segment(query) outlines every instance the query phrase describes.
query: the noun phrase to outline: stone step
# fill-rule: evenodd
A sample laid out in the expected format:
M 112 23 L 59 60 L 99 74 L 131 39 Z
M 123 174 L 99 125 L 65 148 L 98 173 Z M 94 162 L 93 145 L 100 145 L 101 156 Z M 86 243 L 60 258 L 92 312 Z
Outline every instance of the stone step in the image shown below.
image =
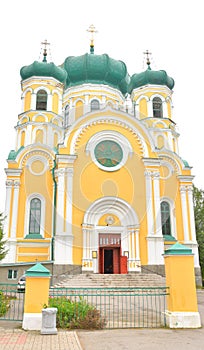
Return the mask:
M 94 288 L 103 287 L 148 287 L 165 286 L 166 282 L 165 277 L 155 274 L 146 274 L 140 273 L 142 274 L 130 274 L 124 275 L 108 274 L 102 275 L 104 274 L 88 274 L 70 275 L 60 282 L 55 285 L 54 287 L 68 288 L 73 287 L 71 288 L 78 287 L 96 287 Z

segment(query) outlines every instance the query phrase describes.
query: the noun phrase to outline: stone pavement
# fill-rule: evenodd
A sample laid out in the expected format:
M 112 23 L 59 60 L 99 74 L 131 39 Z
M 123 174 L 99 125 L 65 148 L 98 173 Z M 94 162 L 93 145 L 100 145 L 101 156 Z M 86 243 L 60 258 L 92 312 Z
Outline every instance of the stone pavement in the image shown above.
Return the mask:
M 58 330 L 57 335 L 41 335 L 39 331 L 23 331 L 21 328 L 21 323 L 15 322 L 6 322 L 0 321 L 0 350 L 156 350 L 160 349 L 165 350 L 204 350 L 204 289 L 197 292 L 198 298 L 198 305 L 203 327 L 199 329 L 169 329 L 165 328 L 157 329 L 121 329 L 94 331 L 76 330 L 78 331 L 64 331 Z
M 41 335 L 40 332 L 34 331 L 30 332 L 17 329 L 9 330 L 11 329 L 0 328 L 0 349 L 3 350 L 14 350 L 12 349 L 19 350 L 83 350 L 79 342 L 77 335 L 75 331 L 59 331 L 57 335 Z

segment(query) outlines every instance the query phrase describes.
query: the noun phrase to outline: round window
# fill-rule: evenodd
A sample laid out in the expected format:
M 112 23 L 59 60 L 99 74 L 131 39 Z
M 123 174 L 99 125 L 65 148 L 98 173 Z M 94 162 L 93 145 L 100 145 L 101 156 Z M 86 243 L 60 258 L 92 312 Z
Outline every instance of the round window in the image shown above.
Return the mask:
M 94 151 L 95 156 L 97 160 L 102 166 L 107 167 L 114 167 L 118 165 L 122 160 L 123 156 L 123 152 L 121 146 L 117 143 L 114 141 L 108 140 L 104 140 L 97 144 Z

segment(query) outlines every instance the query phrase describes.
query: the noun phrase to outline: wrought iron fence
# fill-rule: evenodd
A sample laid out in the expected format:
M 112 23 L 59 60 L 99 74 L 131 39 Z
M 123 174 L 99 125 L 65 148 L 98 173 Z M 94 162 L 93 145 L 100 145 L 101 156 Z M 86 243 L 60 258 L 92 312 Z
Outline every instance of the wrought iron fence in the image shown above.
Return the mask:
M 105 320 L 104 325 L 107 329 L 118 328 L 139 328 L 137 327 L 148 328 L 165 327 L 166 325 L 165 313 L 166 305 L 166 297 L 169 293 L 169 287 L 164 287 L 128 288 L 122 287 L 124 288 L 50 288 L 50 298 L 54 298 L 57 299 L 59 305 L 60 301 L 68 300 L 77 306 L 77 302 L 83 301 L 87 304 L 94 307 L 95 309 L 99 311 L 101 319 Z M 59 306 L 58 310 L 58 318 L 63 316 L 59 314 L 61 309 Z
M 23 321 L 24 303 L 24 292 L 19 292 L 17 289 L 17 284 L 6 284 L 0 283 L 0 320 L 17 321 Z

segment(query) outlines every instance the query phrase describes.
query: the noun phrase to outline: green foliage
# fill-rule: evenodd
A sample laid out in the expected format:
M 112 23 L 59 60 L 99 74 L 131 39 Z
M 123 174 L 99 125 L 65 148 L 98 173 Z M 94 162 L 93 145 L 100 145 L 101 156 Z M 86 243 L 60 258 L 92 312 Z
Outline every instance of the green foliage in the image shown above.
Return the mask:
M 199 257 L 201 269 L 202 277 L 204 281 L 204 191 L 199 189 L 194 186 L 194 205 L 195 221 L 196 233 L 198 245 L 199 253 Z
M 9 307 L 8 301 L 3 292 L 1 290 L 0 292 L 0 317 L 4 316 L 6 313 Z
M 104 320 L 101 316 L 99 311 L 93 306 L 89 304 L 80 297 L 78 301 L 72 301 L 65 297 L 56 297 L 49 299 L 49 307 L 54 307 L 58 309 L 57 315 L 56 319 L 57 327 L 63 328 L 74 329 L 100 329 L 104 328 L 105 324 Z
M 5 245 L 6 241 L 4 240 L 3 239 L 3 219 L 4 221 L 3 215 L 4 214 L 0 213 L 0 260 L 1 260 L 6 256 L 7 252 L 7 250 L 5 250 Z

